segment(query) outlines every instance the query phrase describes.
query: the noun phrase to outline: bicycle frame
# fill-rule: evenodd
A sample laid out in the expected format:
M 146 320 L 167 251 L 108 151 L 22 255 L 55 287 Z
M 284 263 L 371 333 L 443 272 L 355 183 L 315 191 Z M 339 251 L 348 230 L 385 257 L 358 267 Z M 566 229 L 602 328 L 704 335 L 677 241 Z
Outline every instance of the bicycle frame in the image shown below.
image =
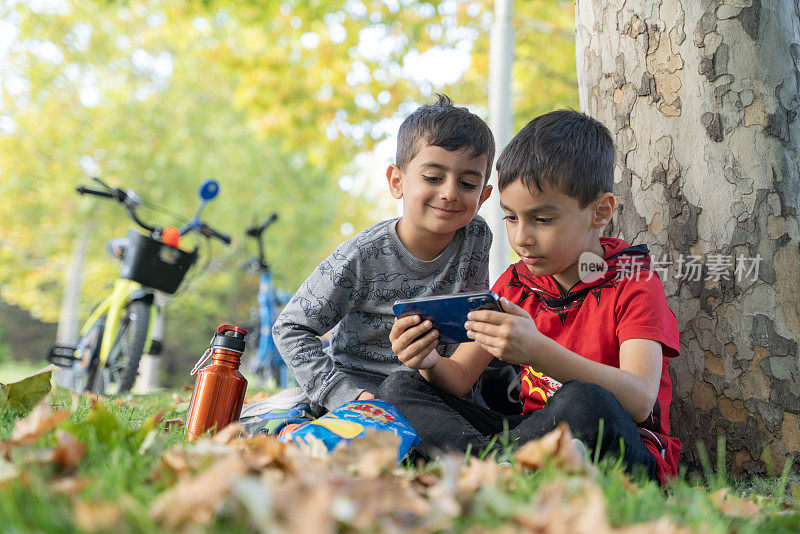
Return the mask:
M 81 337 L 85 336 L 100 317 L 106 316 L 105 326 L 102 338 L 98 364 L 100 369 L 104 368 L 118 335 L 121 317 L 124 309 L 132 301 L 131 296 L 143 286 L 133 281 L 119 278 L 115 282 L 112 291 L 95 309 L 84 324 L 80 333 Z M 158 314 L 158 308 L 155 304 L 151 304 L 147 338 L 145 345 L 145 354 L 151 349 L 153 326 Z
M 276 300 L 273 289 L 271 273 L 266 270 L 260 272 L 259 289 L 257 300 L 259 307 L 259 315 L 260 319 L 258 345 L 256 358 L 257 366 L 266 365 L 272 368 L 278 368 L 281 374 L 280 381 L 285 384 L 288 380 L 288 371 L 275 345 L 271 328 L 277 315 Z

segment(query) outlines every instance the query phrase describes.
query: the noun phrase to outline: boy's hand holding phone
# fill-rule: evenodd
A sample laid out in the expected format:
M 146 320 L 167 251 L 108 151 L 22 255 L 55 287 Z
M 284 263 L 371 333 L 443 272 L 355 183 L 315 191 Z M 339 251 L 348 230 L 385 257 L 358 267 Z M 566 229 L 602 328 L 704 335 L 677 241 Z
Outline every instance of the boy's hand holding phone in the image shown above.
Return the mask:
M 435 350 L 438 344 L 439 336 L 438 330 L 432 329 L 432 323 L 428 320 L 420 322 L 420 316 L 416 315 L 397 318 L 388 336 L 392 344 L 392 349 L 402 363 L 412 369 L 429 369 L 435 366 L 440 355 Z
M 499 359 L 512 364 L 530 365 L 534 363 L 533 358 L 542 335 L 538 330 L 529 313 L 503 297 L 500 302 L 505 313 L 491 310 L 479 310 L 470 312 L 465 326 L 468 337 L 477 343 L 488 352 Z

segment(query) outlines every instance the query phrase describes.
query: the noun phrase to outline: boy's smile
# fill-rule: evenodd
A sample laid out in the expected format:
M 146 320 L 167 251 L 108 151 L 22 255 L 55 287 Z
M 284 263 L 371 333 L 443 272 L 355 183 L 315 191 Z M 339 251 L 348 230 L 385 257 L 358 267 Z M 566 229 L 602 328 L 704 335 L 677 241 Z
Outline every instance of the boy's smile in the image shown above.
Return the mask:
M 589 251 L 603 257 L 604 252 L 599 240 L 600 231 L 611 217 L 614 202 L 612 193 L 604 193 L 585 208 L 580 207 L 578 200 L 552 188 L 547 188 L 543 191 L 529 190 L 521 180 L 516 180 L 500 191 L 501 206 L 505 213 L 506 227 L 510 245 L 533 274 L 541 276 L 552 275 L 561 286 L 568 290 L 581 280 L 578 273 L 578 259 L 583 252 Z
M 465 226 L 473 219 L 479 208 L 491 192 L 491 186 L 485 185 L 486 180 L 487 156 L 472 157 L 471 150 L 450 151 L 437 146 L 425 146 L 409 163 L 404 172 L 393 164 L 386 170 L 393 198 L 403 199 L 403 216 L 397 227 L 398 236 L 409 251 L 420 260 L 432 260 L 447 246 L 457 230 Z

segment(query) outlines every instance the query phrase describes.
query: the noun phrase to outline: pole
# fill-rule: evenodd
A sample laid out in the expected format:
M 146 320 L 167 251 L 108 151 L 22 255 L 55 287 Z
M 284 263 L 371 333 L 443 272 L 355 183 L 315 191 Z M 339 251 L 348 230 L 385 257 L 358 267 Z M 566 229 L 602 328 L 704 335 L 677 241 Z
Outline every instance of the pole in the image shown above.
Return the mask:
M 496 150 L 496 157 L 510 140 L 512 133 L 512 108 L 511 69 L 513 62 L 513 45 L 514 39 L 511 19 L 513 7 L 512 0 L 494 0 L 494 15 L 490 37 L 489 90 L 489 125 L 495 136 Z M 502 212 L 499 203 L 499 190 L 497 186 L 497 175 L 494 171 L 490 181 L 494 189 L 484 208 L 486 218 L 493 235 L 493 242 L 490 254 L 489 274 L 491 284 L 504 272 L 508 265 L 509 257 L 509 249 Z

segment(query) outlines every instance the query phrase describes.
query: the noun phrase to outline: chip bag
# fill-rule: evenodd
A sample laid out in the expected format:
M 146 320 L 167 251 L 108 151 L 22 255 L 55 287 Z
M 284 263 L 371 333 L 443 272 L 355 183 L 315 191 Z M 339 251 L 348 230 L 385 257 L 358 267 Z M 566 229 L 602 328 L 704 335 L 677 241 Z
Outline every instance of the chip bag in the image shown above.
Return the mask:
M 282 441 L 292 441 L 302 446 L 310 446 L 314 442 L 322 442 L 329 453 L 341 444 L 366 436 L 370 431 L 391 432 L 400 438 L 397 459 L 399 464 L 411 448 L 419 444 L 421 440 L 411 425 L 393 405 L 386 401 L 374 399 L 362 401 L 352 401 L 315 420 L 302 423 L 291 431 L 282 433 L 279 438 Z

